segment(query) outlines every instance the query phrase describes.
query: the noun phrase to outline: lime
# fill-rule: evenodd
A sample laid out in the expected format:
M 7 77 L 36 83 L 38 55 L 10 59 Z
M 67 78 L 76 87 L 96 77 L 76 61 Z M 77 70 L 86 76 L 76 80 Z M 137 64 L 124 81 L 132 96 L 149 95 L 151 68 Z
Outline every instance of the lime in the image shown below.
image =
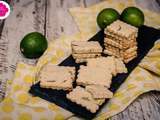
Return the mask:
M 32 32 L 28 34 L 22 39 L 22 40 L 20 44 L 20 50 L 23 54 L 25 57 L 30 58 L 37 58 L 41 56 L 47 48 L 48 44 L 46 39 L 45 36 L 44 36 L 40 33 L 36 32 Z
M 141 27 L 144 23 L 144 15 L 142 11 L 138 8 L 134 7 L 127 7 L 129 8 L 125 8 L 121 15 L 121 20 L 136 27 Z
M 97 18 L 97 23 L 101 29 L 103 29 L 108 25 L 115 21 L 115 20 L 119 19 L 120 14 L 119 16 L 119 14 L 115 9 L 111 8 L 107 8 L 103 9 L 98 15 Z

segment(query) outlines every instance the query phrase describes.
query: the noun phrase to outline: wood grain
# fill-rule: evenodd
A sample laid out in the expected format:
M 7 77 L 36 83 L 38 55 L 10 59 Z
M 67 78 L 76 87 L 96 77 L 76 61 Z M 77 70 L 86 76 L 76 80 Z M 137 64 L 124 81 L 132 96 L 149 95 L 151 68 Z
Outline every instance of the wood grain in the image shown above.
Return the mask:
M 159 92 L 154 92 L 156 91 L 152 92 L 146 93 L 142 95 L 137 99 L 128 107 L 122 112 L 120 114 L 116 115 L 109 119 L 112 120 L 159 120 L 160 116 L 160 104 L 159 106 L 160 100 L 160 96 Z
M 24 35 L 28 33 L 34 31 L 38 31 L 44 34 L 50 40 L 58 38 L 62 35 L 71 35 L 79 31 L 72 17 L 68 12 L 68 8 L 73 7 L 80 6 L 87 7 L 97 3 L 104 0 L 12 0 L 11 4 L 13 8 L 13 12 L 11 14 L 5 21 L 0 21 L 0 75 L 3 77 L 0 77 L 1 84 L 0 91 L 0 97 L 4 97 L 4 91 L 2 86 L 5 86 L 7 80 L 12 78 L 17 62 L 22 61 L 30 64 L 34 64 L 37 60 L 30 60 L 25 58 L 20 54 L 19 49 L 19 44 Z M 109 119 L 113 120 L 160 120 L 160 94 L 157 92 L 148 92 L 150 93 L 143 94 L 122 112 Z M 137 0 L 137 4 L 141 6 L 160 13 L 160 8 L 156 2 L 158 0 Z M 74 119 L 77 120 L 77 118 Z
M 2 64 L 6 64 L 7 70 L 2 75 L 4 76 L 2 81 L 4 82 L 2 83 L 6 83 L 7 80 L 12 78 L 14 70 L 15 70 L 17 62 L 22 61 L 31 64 L 33 64 L 37 61 L 24 58 L 21 54 L 20 51 L 19 46 L 20 42 L 24 36 L 26 34 L 30 32 L 37 31 L 38 31 L 44 34 L 44 29 L 45 21 L 43 16 L 45 16 L 45 0 L 34 0 L 36 1 L 31 0 L 23 1 L 25 0 L 20 0 L 18 1 L 12 1 L 11 4 L 12 8 L 13 6 L 13 11 L 10 15 L 5 21 L 4 27 L 2 32 L 1 35 L 1 41 L 6 41 L 7 45 L 8 44 L 4 53 L 7 55 L 6 60 L 7 61 Z
M 80 0 L 52 0 L 48 0 L 47 3 L 46 21 L 46 36 L 49 40 L 58 38 L 62 35 L 71 35 L 79 31 L 71 15 L 69 14 L 68 9 L 69 8 L 77 6 L 81 5 L 80 4 Z
M 0 76 L 1 74 L 0 81 L 0 99 L 1 101 L 5 94 L 5 92 L 4 94 L 6 82 L 4 82 L 4 77 L 6 76 L 3 76 L 3 73 L 5 73 L 7 68 L 6 67 L 6 61 L 7 53 L 6 55 L 7 47 L 8 45 L 6 40 L 3 38 L 1 34 L 4 26 L 4 22 L 6 21 L 2 20 L 0 22 Z
M 148 8 L 148 9 L 158 13 L 160 13 L 160 7 L 156 0 L 148 0 L 150 1 L 144 0 L 136 0 L 136 3 L 142 7 L 144 8 Z

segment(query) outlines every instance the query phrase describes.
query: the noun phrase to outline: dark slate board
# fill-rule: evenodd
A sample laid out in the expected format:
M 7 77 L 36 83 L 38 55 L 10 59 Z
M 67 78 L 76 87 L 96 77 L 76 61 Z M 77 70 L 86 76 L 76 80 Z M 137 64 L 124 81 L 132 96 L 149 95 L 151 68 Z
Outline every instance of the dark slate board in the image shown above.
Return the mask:
M 126 65 L 128 69 L 128 73 L 124 74 L 119 74 L 115 77 L 112 79 L 112 83 L 110 89 L 113 92 L 115 92 L 124 81 L 131 72 L 138 64 L 144 57 L 153 46 L 155 41 L 159 38 L 160 38 L 160 30 L 155 29 L 150 27 L 144 26 L 140 28 L 139 27 L 139 32 L 137 40 L 138 44 L 138 57 L 131 61 L 127 64 Z M 98 112 L 103 106 L 104 104 L 100 106 L 100 109 L 95 113 L 94 114 L 90 112 L 83 107 L 74 103 L 67 99 L 66 100 L 66 96 L 67 92 L 60 90 L 55 90 L 43 88 L 40 87 L 39 83 L 34 84 L 36 85 L 32 85 L 31 89 L 28 92 L 35 96 L 38 96 L 48 101 L 53 102 L 58 105 L 74 113 L 79 116 L 83 117 L 87 119 L 92 119 Z M 78 71 L 79 68 L 79 64 L 76 64 L 73 59 L 72 56 L 70 56 L 67 58 L 58 65 L 63 66 L 75 66 Z M 96 34 L 96 35 L 92 37 L 89 41 L 99 41 L 103 48 L 103 40 L 104 36 L 103 31 L 101 31 Z M 105 103 L 107 103 L 108 100 L 107 99 Z M 74 86 L 76 85 L 74 82 Z

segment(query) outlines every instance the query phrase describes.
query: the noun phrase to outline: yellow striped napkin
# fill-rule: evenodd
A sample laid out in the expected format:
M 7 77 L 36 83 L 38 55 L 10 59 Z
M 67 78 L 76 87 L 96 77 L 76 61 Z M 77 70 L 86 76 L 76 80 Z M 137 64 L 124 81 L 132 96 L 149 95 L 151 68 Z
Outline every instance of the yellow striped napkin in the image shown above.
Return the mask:
M 12 82 L 7 83 L 11 86 L 10 91 L 4 100 L 0 104 L 0 120 L 63 120 L 69 118 L 73 116 L 73 114 L 66 110 L 52 103 L 50 103 L 38 97 L 34 97 L 27 93 L 31 85 L 36 82 L 35 79 L 36 74 L 40 69 L 43 65 L 50 61 L 54 64 L 58 64 L 68 56 L 71 52 L 70 44 L 72 40 L 86 40 L 89 38 L 99 30 L 96 24 L 95 18 L 98 11 L 106 7 L 113 7 L 121 11 L 125 7 L 131 5 L 135 5 L 134 1 L 130 0 L 123 2 L 125 0 L 121 0 L 118 3 L 113 0 L 109 0 L 104 2 L 103 2 L 88 8 L 74 8 L 70 10 L 81 32 L 71 36 L 62 36 L 57 40 L 52 40 L 49 44 L 48 48 L 44 54 L 39 60 L 36 66 L 32 66 L 22 63 L 17 64 L 17 68 L 14 75 Z M 117 114 L 122 111 L 135 99 L 141 94 L 147 92 L 151 90 L 155 90 L 160 91 L 160 77 L 159 79 L 160 71 L 160 42 L 158 40 L 148 54 L 142 61 L 132 72 L 121 86 L 114 95 L 114 96 L 102 109 L 95 119 L 103 120 Z M 146 24 L 152 26 L 157 27 L 160 25 L 158 21 L 160 17 L 158 14 L 154 13 L 150 14 L 152 16 L 149 16 L 150 11 L 142 9 L 145 11 L 146 20 Z M 87 14 L 89 18 L 85 19 Z M 155 19 L 149 19 L 153 17 Z M 92 21 L 90 18 L 92 16 Z

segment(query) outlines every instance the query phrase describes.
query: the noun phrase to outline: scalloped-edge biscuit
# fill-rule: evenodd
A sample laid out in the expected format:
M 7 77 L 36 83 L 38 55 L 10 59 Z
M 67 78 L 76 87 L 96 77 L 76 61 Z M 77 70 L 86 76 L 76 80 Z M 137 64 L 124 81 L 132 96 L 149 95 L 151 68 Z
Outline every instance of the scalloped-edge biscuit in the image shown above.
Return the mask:
M 54 65 L 50 63 L 48 64 L 46 64 L 40 71 L 37 76 L 37 78 L 40 82 L 40 86 L 43 88 L 48 88 L 60 90 L 62 89 L 63 90 L 71 90 L 73 89 L 73 85 L 72 85 L 75 80 L 75 67 L 71 67 L 59 66 Z
M 124 48 L 123 45 L 122 45 L 114 40 L 109 38 L 105 38 L 104 41 L 104 46 L 111 45 L 116 47 L 120 49 L 123 49 Z
M 132 60 L 136 57 L 137 57 L 137 51 L 130 51 L 130 52 L 129 54 L 127 50 L 127 52 L 121 51 L 118 52 L 112 49 L 108 49 L 108 48 L 104 50 L 103 53 L 111 56 L 114 56 L 123 60 L 125 64 L 126 63 L 127 63 Z M 132 48 L 132 50 L 133 50 L 133 49 Z M 120 52 L 120 53 L 119 54 L 119 52 Z
M 124 63 L 128 63 L 129 62 L 138 56 L 137 55 L 137 54 L 127 59 L 122 60 L 124 61 Z
M 107 38 L 104 39 L 104 46 L 106 47 L 110 45 L 111 46 L 113 46 L 119 49 L 125 49 L 133 47 L 137 45 L 136 39 L 134 40 L 127 41 L 125 40 L 121 41 L 120 39 L 119 41 L 113 38 L 111 39 L 110 37 L 109 39 L 107 35 Z
M 131 58 L 136 55 L 137 55 L 137 52 L 135 51 L 133 52 L 132 52 L 129 54 L 121 54 L 122 57 L 123 55 L 123 59 L 127 59 Z
M 136 37 L 138 32 L 138 28 L 135 27 L 119 20 L 117 20 L 111 24 L 108 26 L 107 26 L 105 30 L 104 30 L 106 34 L 111 33 L 114 35 L 115 33 L 118 37 L 119 36 L 123 38 L 129 38 Z
M 120 54 L 115 51 L 113 51 L 109 49 L 106 49 L 102 52 L 105 54 L 112 56 L 118 57 L 119 59 L 120 55 Z M 122 57 L 122 59 L 123 59 L 123 58 Z
M 112 98 L 113 97 L 113 93 L 109 90 L 107 90 L 109 89 L 101 85 L 89 85 L 85 87 L 86 90 L 91 93 L 94 99 L 105 98 Z
M 121 59 L 117 58 L 115 59 L 116 73 L 127 73 L 128 71 L 125 65 Z
M 94 66 L 100 68 L 107 69 L 106 72 L 111 71 L 109 72 L 113 74 L 111 75 L 115 75 L 116 73 L 115 69 L 116 70 L 115 66 L 116 68 L 115 63 L 115 57 L 113 56 L 109 56 L 107 57 L 101 57 L 93 59 L 88 59 L 87 62 L 87 66 Z
M 80 66 L 80 68 L 78 72 L 78 77 L 76 81 L 77 84 L 80 85 L 86 86 L 87 85 L 102 85 L 108 88 L 110 87 L 112 76 L 111 72 L 108 70 L 107 72 L 107 69 L 104 69 L 93 66 Z
M 101 53 L 88 53 L 90 54 L 84 53 L 86 54 L 72 54 L 73 58 L 76 59 L 80 59 L 93 58 L 100 57 L 101 55 Z
M 92 53 L 101 53 L 102 52 L 102 48 L 98 42 L 99 41 L 72 41 L 71 45 L 72 49 L 72 53 L 89 53 L 87 54 Z
M 74 102 L 82 106 L 83 107 L 84 107 L 91 112 L 94 113 L 99 109 L 99 105 L 97 103 L 93 98 L 91 94 L 92 93 L 90 93 L 83 88 L 79 86 L 78 86 L 74 89 L 72 90 L 74 91 L 72 91 L 66 95 L 67 98 L 73 102 Z

